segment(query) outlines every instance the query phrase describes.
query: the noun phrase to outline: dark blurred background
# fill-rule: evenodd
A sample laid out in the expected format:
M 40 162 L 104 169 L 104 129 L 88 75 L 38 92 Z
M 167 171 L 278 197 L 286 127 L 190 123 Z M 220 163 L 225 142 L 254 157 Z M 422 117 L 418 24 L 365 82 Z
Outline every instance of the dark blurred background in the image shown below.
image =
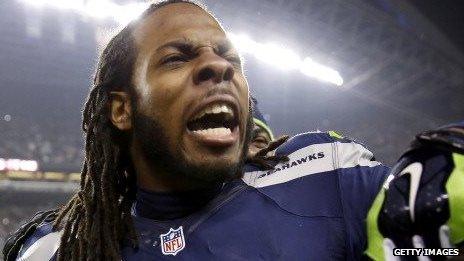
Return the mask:
M 456 0 L 323 0 L 242 0 L 228 1 L 211 0 L 205 2 L 237 40 L 249 39 L 242 48 L 246 62 L 245 67 L 251 89 L 267 119 L 277 135 L 317 130 L 335 130 L 367 145 L 376 155 L 377 159 L 391 165 L 406 148 L 415 133 L 447 123 L 464 119 L 464 2 Z M 82 107 L 89 88 L 99 51 L 115 31 L 137 15 L 146 6 L 145 1 L 115 0 L 1 0 L 0 6 L 0 158 L 37 161 L 37 169 L 32 171 L 17 166 L 9 167 L 0 161 L 0 249 L 7 234 L 18 226 L 20 222 L 40 209 L 53 207 L 64 202 L 77 185 L 69 173 L 79 172 L 83 155 L 83 142 L 80 124 Z M 259 56 L 250 44 L 269 47 Z M 306 59 L 311 66 L 304 67 L 306 63 L 291 63 Z

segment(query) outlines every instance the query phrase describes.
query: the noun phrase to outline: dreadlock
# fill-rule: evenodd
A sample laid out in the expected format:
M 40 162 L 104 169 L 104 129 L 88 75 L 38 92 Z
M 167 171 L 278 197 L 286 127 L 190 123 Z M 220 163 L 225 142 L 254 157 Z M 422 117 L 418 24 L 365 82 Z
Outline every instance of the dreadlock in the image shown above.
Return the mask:
M 120 246 L 122 242 L 127 241 L 131 243 L 133 247 L 137 247 L 137 238 L 131 218 L 131 205 L 135 197 L 135 176 L 128 154 L 128 135 L 114 127 L 109 118 L 109 112 L 110 92 L 115 91 L 124 91 L 135 97 L 132 82 L 132 76 L 137 52 L 135 42 L 132 33 L 139 19 L 128 25 L 110 41 L 101 55 L 94 78 L 93 85 L 84 107 L 82 127 L 85 138 L 85 157 L 81 175 L 80 190 L 59 211 L 54 224 L 54 229 L 63 231 L 57 258 L 59 260 L 121 260 L 120 253 Z M 163 6 L 173 3 L 185 2 L 202 6 L 189 0 L 168 0 L 152 4 L 141 16 L 141 20 Z

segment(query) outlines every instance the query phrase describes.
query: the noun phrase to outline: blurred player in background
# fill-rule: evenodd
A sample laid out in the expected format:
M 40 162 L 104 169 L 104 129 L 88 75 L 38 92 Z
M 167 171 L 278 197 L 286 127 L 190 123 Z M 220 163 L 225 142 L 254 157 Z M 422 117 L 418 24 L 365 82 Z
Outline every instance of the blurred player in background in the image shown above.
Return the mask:
M 273 133 L 267 122 L 263 116 L 258 106 L 258 101 L 252 96 L 253 112 L 253 120 L 254 126 L 253 128 L 252 139 L 249 146 L 249 156 L 254 156 L 258 151 L 267 147 L 274 138 Z

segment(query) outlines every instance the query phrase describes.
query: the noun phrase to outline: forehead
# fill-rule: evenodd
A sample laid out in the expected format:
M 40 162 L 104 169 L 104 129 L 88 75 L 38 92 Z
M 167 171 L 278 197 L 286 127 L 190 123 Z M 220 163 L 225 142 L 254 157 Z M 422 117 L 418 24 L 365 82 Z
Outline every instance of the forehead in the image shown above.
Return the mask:
M 217 20 L 204 10 L 198 6 L 188 3 L 176 3 L 174 4 L 169 4 L 155 11 L 143 20 L 134 30 L 134 37 L 138 46 L 140 51 L 147 51 L 147 49 L 154 49 L 169 41 L 180 39 L 185 39 L 202 44 L 211 44 L 226 37 L 222 28 L 219 24 Z

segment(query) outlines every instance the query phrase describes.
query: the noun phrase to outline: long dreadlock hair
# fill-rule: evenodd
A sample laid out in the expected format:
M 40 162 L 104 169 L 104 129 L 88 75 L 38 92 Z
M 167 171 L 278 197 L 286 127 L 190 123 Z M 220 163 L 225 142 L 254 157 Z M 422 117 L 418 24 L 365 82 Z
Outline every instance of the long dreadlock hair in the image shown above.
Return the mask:
M 58 261 L 63 260 L 121 260 L 120 247 L 123 242 L 130 242 L 133 247 L 137 247 L 138 243 L 131 216 L 131 206 L 135 196 L 135 175 L 128 153 L 128 135 L 114 127 L 109 116 L 109 103 L 111 99 L 110 92 L 115 91 L 123 91 L 129 94 L 132 99 L 136 97 L 132 82 L 132 76 L 137 53 L 135 41 L 132 34 L 139 20 L 136 20 L 128 25 L 115 36 L 111 40 L 102 53 L 96 71 L 92 87 L 84 107 L 82 128 L 85 135 L 85 157 L 81 175 L 80 190 L 59 211 L 55 220 L 54 229 L 63 231 L 57 257 Z M 166 0 L 150 5 L 140 18 L 143 19 L 161 7 L 173 3 L 191 3 L 206 10 L 204 6 L 194 0 Z M 248 162 L 266 166 L 267 152 L 263 151 L 254 158 L 247 159 Z M 284 140 L 279 139 L 268 147 L 272 148 Z
M 109 112 L 110 92 L 115 91 L 125 91 L 134 98 L 134 91 L 132 83 L 132 75 L 137 54 L 136 45 L 132 33 L 139 19 L 131 23 L 111 39 L 101 55 L 94 78 L 93 85 L 83 109 L 83 119 L 82 126 L 85 138 L 85 157 L 81 175 L 80 190 L 59 211 L 54 224 L 54 229 L 63 230 L 57 260 L 121 260 L 120 253 L 121 242 L 128 240 L 135 248 L 137 245 L 137 239 L 131 218 L 131 205 L 135 197 L 135 178 L 128 154 L 128 135 L 114 127 L 109 118 Z M 194 4 L 202 8 L 203 6 L 190 0 L 167 0 L 153 4 L 141 15 L 140 19 L 145 18 L 159 8 L 168 4 L 183 2 Z

